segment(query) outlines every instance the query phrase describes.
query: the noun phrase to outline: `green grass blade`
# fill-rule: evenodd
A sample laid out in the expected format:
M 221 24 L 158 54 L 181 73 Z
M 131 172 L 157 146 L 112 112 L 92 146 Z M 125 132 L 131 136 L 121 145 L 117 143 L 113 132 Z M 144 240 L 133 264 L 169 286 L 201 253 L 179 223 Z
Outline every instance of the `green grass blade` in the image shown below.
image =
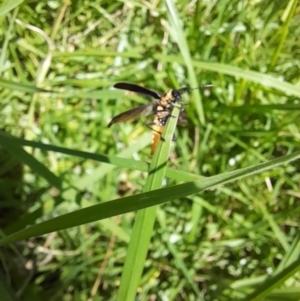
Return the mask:
M 36 173 L 42 177 L 51 185 L 59 189 L 62 187 L 62 180 L 54 174 L 43 164 L 36 159 L 30 154 L 28 153 L 23 149 L 15 145 L 14 140 L 12 139 L 5 139 L 5 134 L 3 134 L 1 138 L 0 137 L 0 142 L 3 148 L 6 148 L 9 153 L 15 157 L 21 162 L 29 166 L 32 170 L 32 171 Z
M 191 182 L 146 192 L 136 195 L 96 205 L 57 217 L 12 234 L 4 239 L 0 240 L 0 245 L 5 245 L 17 241 L 72 227 L 114 216 L 142 209 L 176 199 L 200 192 L 204 190 L 228 183 L 252 175 L 266 171 L 299 159 L 300 157 L 300 150 L 291 154 L 259 164 L 245 168 L 203 179 L 195 182 Z
M 5 59 L 6 59 L 9 42 L 11 40 L 12 36 L 12 31 L 15 20 L 19 10 L 19 8 L 16 8 L 13 13 L 9 21 L 9 26 L 5 33 L 5 39 L 2 46 L 1 50 L 0 59 L 0 75 L 4 69 L 5 65 Z M 1 15 L 1 11 L 3 7 L 4 6 L 0 7 L 0 17 Z
M 175 259 L 176 264 L 179 270 L 181 271 L 187 282 L 192 288 L 194 291 L 199 301 L 204 300 L 196 284 L 193 280 L 193 278 L 190 274 L 186 265 L 185 264 L 183 259 L 181 258 L 180 257 L 179 253 L 176 248 L 175 245 L 167 241 L 167 244 L 168 248 Z
M 121 279 L 121 283 L 117 300 L 124 301 L 134 300 L 145 263 L 147 253 L 154 225 L 157 207 L 155 206 L 138 212 L 136 218 L 131 237 Z M 149 168 L 149 174 L 145 184 L 144 193 L 161 187 L 165 176 L 167 164 L 168 162 L 172 138 L 174 134 L 180 110 L 179 108 L 175 107 L 172 112 L 173 118 L 169 118 L 163 134 L 165 140 L 164 142 L 160 141 Z
M 5 133 L 0 131 L 0 143 L 6 144 L 12 147 L 28 146 L 46 151 L 52 151 L 82 158 L 87 159 L 94 160 L 108 164 L 115 165 L 120 168 L 135 169 L 141 171 L 149 171 L 149 164 L 144 162 L 120 157 L 107 155 L 103 154 L 98 154 L 82 151 L 75 150 L 61 147 L 50 145 L 38 142 L 30 141 L 22 139 L 9 136 Z M 167 168 L 166 172 L 166 176 L 173 179 L 177 181 L 191 181 L 200 179 L 205 177 L 195 174 L 179 170 L 176 170 L 171 168 Z M 128 153 L 136 151 L 137 149 L 132 147 L 128 149 Z M 143 135 L 140 139 L 140 141 L 144 141 L 145 137 Z M 148 134 L 147 137 L 148 140 Z
M 20 5 L 25 0 L 13 0 L 15 1 L 9 0 L 4 0 L 0 6 L 0 16 L 7 14 L 10 11 L 14 9 Z
M 269 69 L 273 67 L 277 61 L 280 53 L 281 53 L 283 47 L 287 37 L 289 30 L 289 26 L 294 15 L 298 2 L 297 0 L 290 0 L 287 4 L 287 6 L 285 12 L 287 12 L 287 18 L 284 18 L 283 26 L 280 29 L 281 33 L 280 40 L 273 55 L 270 65 Z
M 175 263 L 178 269 L 179 270 L 180 270 L 184 277 L 186 281 L 191 287 L 194 291 L 197 297 L 197 300 L 203 300 L 201 293 L 199 289 L 193 280 L 193 275 L 189 271 L 184 261 L 180 256 L 175 244 L 170 241 L 170 236 L 168 232 L 167 228 L 165 224 L 165 215 L 164 213 L 161 209 L 158 215 L 158 221 L 162 230 L 164 231 L 162 232 L 167 234 L 163 235 L 163 239 L 167 245 L 167 247 L 170 252 L 173 256 L 175 260 Z
M 279 272 L 275 272 L 270 278 L 263 282 L 264 283 L 245 299 L 245 300 L 250 301 L 255 301 L 262 300 L 271 293 L 274 289 L 275 288 L 283 285 L 285 281 L 293 275 L 300 271 L 300 255 L 297 260 L 288 265 L 286 268 Z
M 63 57 L 73 59 L 80 57 L 86 58 L 87 57 L 118 57 L 127 58 L 138 59 L 138 60 L 143 58 L 142 54 L 136 51 L 125 51 L 123 52 L 111 51 L 100 49 L 96 49 L 98 50 L 86 50 L 84 51 L 76 50 L 73 52 L 64 52 L 62 53 L 58 51 L 54 51 L 53 53 L 53 57 L 59 57 L 59 58 Z
M 181 25 L 181 21 L 179 16 L 176 10 L 173 0 L 165 0 L 168 10 L 171 25 L 169 30 L 174 40 L 177 44 L 179 48 L 184 61 L 185 66 L 187 67 L 189 79 L 189 83 L 191 87 L 198 87 L 199 85 L 194 69 L 191 55 L 186 37 Z M 195 101 L 193 102 L 196 108 L 197 113 L 199 117 L 200 124 L 205 124 L 205 118 L 202 101 L 200 95 L 199 91 L 195 90 Z
M 50 91 L 36 87 L 37 86 L 21 83 L 19 83 L 3 79 L 0 79 L 0 87 L 5 88 L 16 91 L 28 93 L 49 93 Z
M 193 66 L 200 69 L 204 69 L 220 73 L 229 75 L 234 76 L 238 78 L 243 78 L 267 87 L 276 89 L 276 90 L 284 92 L 290 95 L 300 96 L 300 88 L 297 86 L 287 82 L 285 82 L 270 75 L 259 72 L 248 70 L 244 70 L 244 69 L 229 65 L 217 63 L 210 63 L 198 61 L 193 60 Z M 167 56 L 159 54 L 155 54 L 155 58 L 164 62 L 176 62 L 184 65 L 184 60 L 178 56 Z

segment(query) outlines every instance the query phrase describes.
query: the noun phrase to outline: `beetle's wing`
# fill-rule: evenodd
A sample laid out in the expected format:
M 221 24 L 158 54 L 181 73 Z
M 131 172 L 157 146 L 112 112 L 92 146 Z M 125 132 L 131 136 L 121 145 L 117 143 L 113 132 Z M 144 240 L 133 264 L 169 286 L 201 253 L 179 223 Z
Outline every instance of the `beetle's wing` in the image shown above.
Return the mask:
M 161 99 L 161 96 L 156 92 L 140 86 L 133 84 L 121 82 L 119 83 L 117 83 L 113 86 L 116 88 L 126 90 L 133 92 L 134 92 L 148 96 L 152 97 L 159 100 Z
M 112 124 L 117 123 L 125 122 L 129 120 L 133 119 L 141 115 L 147 116 L 153 113 L 154 113 L 154 103 L 150 103 L 150 104 L 143 105 L 129 110 L 122 113 L 114 117 L 109 123 L 107 127 L 111 127 Z

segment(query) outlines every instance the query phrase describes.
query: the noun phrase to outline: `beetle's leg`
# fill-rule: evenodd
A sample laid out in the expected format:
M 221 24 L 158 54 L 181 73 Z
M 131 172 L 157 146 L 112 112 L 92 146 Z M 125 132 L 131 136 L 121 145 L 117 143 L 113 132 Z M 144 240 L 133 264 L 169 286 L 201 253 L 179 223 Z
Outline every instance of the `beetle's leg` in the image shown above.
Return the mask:
M 163 126 L 159 123 L 155 122 L 152 122 L 145 125 L 152 131 L 160 135 L 160 139 L 163 141 L 165 141 L 165 139 L 166 138 L 162 137 L 162 132 L 157 130 L 152 127 L 153 126 L 157 126 L 161 127 Z

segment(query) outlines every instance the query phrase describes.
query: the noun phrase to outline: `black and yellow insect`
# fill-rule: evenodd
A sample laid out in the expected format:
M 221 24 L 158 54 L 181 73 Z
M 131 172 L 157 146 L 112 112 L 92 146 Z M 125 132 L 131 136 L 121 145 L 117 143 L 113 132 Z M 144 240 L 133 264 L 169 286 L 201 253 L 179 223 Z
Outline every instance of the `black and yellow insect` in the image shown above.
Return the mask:
M 126 83 L 118 83 L 113 86 L 116 88 L 130 91 L 149 96 L 157 100 L 156 102 L 149 103 L 130 110 L 124 112 L 116 116 L 109 122 L 108 127 L 115 123 L 119 123 L 127 121 L 135 118 L 141 115 L 147 116 L 154 113 L 154 118 L 153 122 L 146 124 L 152 130 L 153 134 L 152 145 L 151 150 L 151 154 L 153 154 L 156 148 L 158 142 L 162 137 L 162 132 L 165 125 L 168 119 L 171 115 L 173 107 L 179 105 L 181 109 L 180 115 L 178 120 L 178 124 L 182 125 L 186 125 L 186 117 L 184 112 L 184 104 L 181 95 L 186 92 L 193 90 L 188 88 L 182 88 L 178 90 L 170 90 L 166 93 L 162 95 L 158 93 L 143 87 L 134 84 Z M 209 87 L 212 85 L 207 85 L 203 87 Z

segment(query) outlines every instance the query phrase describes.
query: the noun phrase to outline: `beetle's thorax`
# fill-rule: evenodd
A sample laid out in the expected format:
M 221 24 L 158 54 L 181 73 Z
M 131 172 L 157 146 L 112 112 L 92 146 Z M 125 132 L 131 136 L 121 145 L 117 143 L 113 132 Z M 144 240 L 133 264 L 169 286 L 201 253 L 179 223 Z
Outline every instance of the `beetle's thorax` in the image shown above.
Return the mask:
M 181 93 L 179 91 L 175 90 L 170 90 L 162 96 L 160 101 L 160 105 L 163 107 L 167 108 L 171 107 L 175 104 L 178 103 L 182 103 Z

